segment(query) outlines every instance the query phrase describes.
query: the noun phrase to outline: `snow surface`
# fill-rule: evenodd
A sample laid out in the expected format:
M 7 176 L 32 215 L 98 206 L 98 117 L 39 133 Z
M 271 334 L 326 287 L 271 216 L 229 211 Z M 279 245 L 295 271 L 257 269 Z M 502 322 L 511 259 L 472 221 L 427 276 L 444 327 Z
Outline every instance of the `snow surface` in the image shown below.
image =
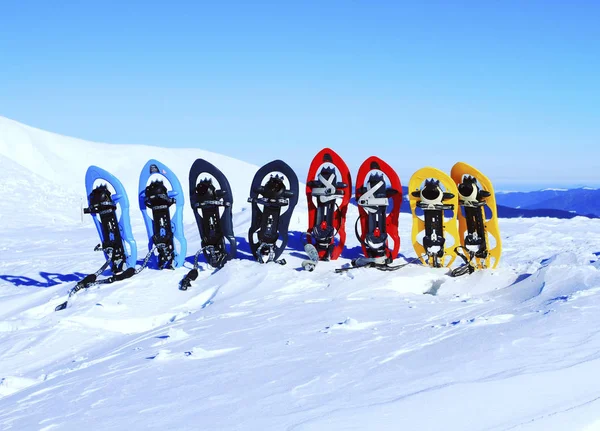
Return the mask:
M 358 211 L 352 206 L 348 219 L 348 249 L 338 262 L 320 263 L 313 273 L 298 270 L 304 257 L 300 235 L 306 224 L 306 202 L 302 198 L 292 219 L 293 236 L 285 256 L 288 265 L 261 265 L 249 259 L 246 239 L 250 215 L 245 200 L 256 166 L 199 150 L 179 150 L 91 143 L 40 131 L 0 117 L 0 161 L 3 171 L 0 208 L 0 430 L 164 429 L 196 430 L 599 430 L 600 422 L 600 264 L 595 253 L 600 251 L 600 221 L 581 218 L 558 220 L 548 218 L 500 220 L 505 251 L 499 269 L 452 280 L 443 271 L 411 265 L 391 274 L 362 268 L 339 276 L 332 271 L 361 253 L 351 230 Z M 84 172 L 89 164 L 97 164 L 121 178 L 131 197 L 134 231 L 140 252 L 145 250 L 146 239 L 142 219 L 134 203 L 139 171 L 150 157 L 161 160 L 177 173 L 187 192 L 187 171 L 196 157 L 205 157 L 227 173 L 235 191 L 234 220 L 242 257 L 216 273 L 205 266 L 189 291 L 178 291 L 178 283 L 187 270 L 167 271 L 146 270 L 132 279 L 79 293 L 65 311 L 52 311 L 78 279 L 100 267 L 103 258 L 92 250 L 98 239 L 90 216 L 81 219 Z M 415 257 L 410 242 L 411 215 L 401 214 L 402 260 Z M 189 211 L 184 226 L 191 256 L 200 244 L 197 229 Z

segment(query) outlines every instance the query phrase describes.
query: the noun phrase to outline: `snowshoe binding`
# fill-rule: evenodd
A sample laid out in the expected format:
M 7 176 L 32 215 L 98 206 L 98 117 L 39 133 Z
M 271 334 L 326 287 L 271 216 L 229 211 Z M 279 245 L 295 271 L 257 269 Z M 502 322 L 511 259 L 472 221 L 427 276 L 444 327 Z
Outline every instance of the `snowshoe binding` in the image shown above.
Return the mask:
M 232 211 L 233 197 L 230 185 L 224 174 L 217 167 L 202 159 L 197 159 L 191 167 L 189 178 L 190 201 L 197 223 L 201 239 L 201 249 L 195 254 L 194 267 L 181 283 L 181 289 L 185 290 L 191 286 L 191 282 L 197 278 L 198 272 L 198 256 L 203 254 L 208 264 L 214 268 L 221 269 L 228 260 L 235 258 L 237 251 L 237 245 L 233 230 Z
M 248 235 L 248 240 L 253 255 L 260 263 L 275 262 L 285 264 L 285 260 L 278 260 L 288 243 L 288 230 L 292 214 L 298 200 L 299 186 L 298 179 L 291 167 L 281 160 L 275 160 L 260 168 L 253 179 L 248 200 L 252 205 L 252 220 Z
M 149 160 L 142 170 L 139 182 L 139 204 L 146 226 L 148 237 L 148 250 L 156 250 L 155 258 L 157 269 L 174 269 L 184 264 L 187 245 L 183 232 L 183 194 L 181 186 L 175 174 L 164 165 L 155 160 Z M 170 214 L 173 206 L 175 207 L 174 213 Z M 171 190 L 167 189 L 167 184 L 171 185 Z
M 415 173 L 412 177 L 409 184 L 411 210 L 413 217 L 412 239 L 414 248 L 422 263 L 437 268 L 450 266 L 456 256 L 451 251 L 458 238 L 457 228 L 458 192 L 454 183 L 448 175 L 434 168 L 423 168 Z
M 309 224 L 307 234 L 307 243 L 317 250 L 319 260 L 336 260 L 343 251 L 346 239 L 345 223 L 347 207 L 351 197 L 352 179 L 348 167 L 338 154 L 326 147 L 316 155 L 311 164 L 306 183 L 306 196 L 307 194 Z
M 358 172 L 355 193 L 355 197 L 359 210 L 359 217 L 355 225 L 356 235 L 360 242 L 365 256 L 352 261 L 352 267 L 373 267 L 383 270 L 397 269 L 391 265 L 398 254 L 400 246 L 400 238 L 398 232 L 399 213 L 402 201 L 402 191 L 400 179 L 397 174 L 389 165 L 379 158 L 372 156 L 363 162 Z
M 465 265 L 455 269 L 452 274 L 456 276 L 471 273 L 476 269 L 495 268 L 498 264 L 501 253 L 501 241 L 498 224 L 497 209 L 494 192 L 491 182 L 480 172 L 468 164 L 459 162 L 452 169 L 451 174 L 452 178 L 457 185 L 459 203 L 461 210 L 458 215 L 460 246 L 455 248 L 455 253 L 464 260 Z M 486 209 L 490 216 L 486 218 Z

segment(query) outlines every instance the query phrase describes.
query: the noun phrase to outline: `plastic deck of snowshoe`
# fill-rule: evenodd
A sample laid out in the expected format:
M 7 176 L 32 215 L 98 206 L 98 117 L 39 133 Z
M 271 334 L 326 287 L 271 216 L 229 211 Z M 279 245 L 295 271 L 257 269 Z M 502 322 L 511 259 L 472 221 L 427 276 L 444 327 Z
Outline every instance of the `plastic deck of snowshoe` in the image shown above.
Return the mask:
M 176 268 L 184 265 L 187 249 L 187 243 L 184 236 L 183 225 L 183 215 L 184 197 L 180 182 L 174 173 L 167 167 L 157 160 L 151 159 L 146 164 L 142 170 L 140 175 L 138 191 L 139 202 L 139 206 L 143 216 L 146 227 L 148 238 L 148 249 L 151 250 L 154 244 L 153 236 L 155 230 L 154 225 L 154 221 L 148 213 L 145 202 L 146 196 L 146 187 L 150 176 L 157 174 L 165 178 L 170 184 L 172 189 L 167 192 L 169 198 L 175 198 L 175 212 L 171 218 L 171 226 L 172 236 L 176 241 L 173 248 L 173 267 Z M 151 259 L 156 260 L 155 255 Z
M 310 166 L 307 178 L 306 189 L 308 208 L 308 220 L 307 241 L 315 245 L 313 240 L 310 235 L 313 230 L 319 223 L 319 207 L 325 207 L 331 204 L 334 208 L 332 216 L 332 226 L 334 230 L 338 235 L 338 242 L 333 247 L 329 259 L 336 260 L 341 254 L 344 248 L 346 237 L 345 223 L 348 204 L 350 200 L 352 191 L 352 178 L 348 167 L 341 157 L 332 150 L 328 148 L 323 148 L 314 158 Z M 317 204 L 316 206 L 312 194 L 313 188 L 308 184 L 318 178 L 321 166 L 326 163 L 330 163 L 335 166 L 340 173 L 342 177 L 336 178 L 336 182 L 346 184 L 347 187 L 343 188 L 343 197 L 341 203 L 335 209 L 335 200 L 328 204 L 322 204 L 317 197 Z M 328 250 L 318 250 L 320 259 L 327 258 Z M 325 208 L 320 208 L 323 212 Z M 334 240 L 332 237 L 332 245 Z
M 285 212 L 281 215 L 281 208 L 279 208 L 279 214 L 277 226 L 278 237 L 272 242 L 274 249 L 274 253 L 273 260 L 277 260 L 286 248 L 288 241 L 288 231 L 291 218 L 294 209 L 298 201 L 299 188 L 299 184 L 297 176 L 290 166 L 280 160 L 274 160 L 260 168 L 255 175 L 252 182 L 250 190 L 250 199 L 252 202 L 252 221 L 248 233 L 248 241 L 253 254 L 258 260 L 257 252 L 262 243 L 254 238 L 255 233 L 260 234 L 262 220 L 266 207 L 261 210 L 257 201 L 260 195 L 259 190 L 264 179 L 272 174 L 282 174 L 289 182 L 292 195 L 288 199 L 288 204 L 285 208 Z M 277 239 L 281 239 L 281 244 L 277 246 Z
M 202 159 L 197 159 L 193 164 L 190 170 L 189 177 L 190 202 L 196 221 L 199 231 L 202 243 L 202 247 L 213 245 L 221 249 L 227 256 L 226 260 L 220 263 L 221 267 L 227 260 L 235 258 L 237 253 L 237 246 L 233 228 L 232 210 L 233 200 L 233 194 L 229 183 L 225 175 L 216 167 L 207 161 Z M 208 205 L 200 208 L 200 200 L 196 188 L 199 178 L 202 180 L 201 174 L 208 174 L 213 177 L 218 182 L 219 188 L 222 192 L 222 198 L 223 206 L 215 205 Z M 213 217 L 218 218 L 218 232 L 216 232 L 217 240 L 208 240 L 210 230 L 209 221 Z M 211 256 L 205 251 L 204 255 L 208 263 L 210 263 Z M 226 247 L 225 240 L 229 243 L 229 248 Z M 221 214 L 220 208 L 224 209 Z
M 454 195 L 452 199 L 444 201 L 445 205 L 453 206 L 452 215 L 449 219 L 444 218 L 444 209 L 428 210 L 423 211 L 439 211 L 438 216 L 441 217 L 444 241 L 443 255 L 438 260 L 441 266 L 450 267 L 454 261 L 456 255 L 453 250 L 459 243 L 458 237 L 457 216 L 459 211 L 458 202 L 458 192 L 455 182 L 445 173 L 435 168 L 429 167 L 425 167 L 414 173 L 409 182 L 409 198 L 411 210 L 413 218 L 412 235 L 412 241 L 416 254 L 424 265 L 433 265 L 433 261 L 428 258 L 425 247 L 417 238 L 420 233 L 426 230 L 425 219 L 420 217 L 416 214 L 417 204 L 420 199 L 412 195 L 413 192 L 420 190 L 422 185 L 426 180 L 431 179 L 439 180 L 440 184 L 445 191 Z
M 128 196 L 121 182 L 111 174 L 105 170 L 96 166 L 90 166 L 86 173 L 85 180 L 86 190 L 88 197 L 88 206 L 90 205 L 89 196 L 92 192 L 94 188 L 94 184 L 97 180 L 101 180 L 109 184 L 116 192 L 110 196 L 119 209 L 117 211 L 119 230 L 126 258 L 126 263 L 128 268 L 135 268 L 137 257 L 137 245 L 132 233 L 130 220 Z M 99 217 L 93 216 L 94 221 L 101 241 L 104 244 L 106 240 L 103 236 L 103 230 Z M 104 252 L 106 260 L 108 258 L 108 253 Z
M 371 156 L 364 161 L 360 167 L 357 175 L 355 197 L 358 203 L 360 198 L 364 194 L 361 189 L 369 179 L 367 176 L 372 170 L 377 170 L 382 172 L 387 177 L 390 182 L 389 188 L 398 192 L 388 198 L 392 200 L 392 208 L 386 215 L 385 232 L 382 228 L 382 233 L 387 233 L 388 236 L 392 238 L 394 246 L 391 250 L 386 243 L 386 254 L 393 259 L 396 259 L 400 248 L 400 239 L 398 231 L 398 226 L 400 209 L 402 202 L 402 190 L 400 178 L 397 174 L 387 163 L 375 156 Z M 364 255 L 370 257 L 365 241 L 369 228 L 369 215 L 364 208 L 359 205 L 359 216 L 361 228 L 360 239 L 362 246 Z
M 484 223 L 484 227 L 486 234 L 485 240 L 488 248 L 488 256 L 484 259 L 480 258 L 476 258 L 476 264 L 477 268 L 496 268 L 500 260 L 502 249 L 502 244 L 498 220 L 496 199 L 494 189 L 490 180 L 477 169 L 463 162 L 458 162 L 453 167 L 451 171 L 451 176 L 457 187 L 462 181 L 464 176 L 470 176 L 476 178 L 482 189 L 490 193 L 490 196 L 485 199 L 485 204 L 489 209 L 491 213 L 491 217 L 486 219 L 484 207 L 476 208 L 474 210 L 481 212 Z M 467 221 L 462 212 L 458 211 L 458 224 L 459 236 L 461 240 L 461 245 L 465 246 L 465 240 L 467 232 Z M 490 235 L 495 239 L 495 244 L 493 248 L 490 248 Z

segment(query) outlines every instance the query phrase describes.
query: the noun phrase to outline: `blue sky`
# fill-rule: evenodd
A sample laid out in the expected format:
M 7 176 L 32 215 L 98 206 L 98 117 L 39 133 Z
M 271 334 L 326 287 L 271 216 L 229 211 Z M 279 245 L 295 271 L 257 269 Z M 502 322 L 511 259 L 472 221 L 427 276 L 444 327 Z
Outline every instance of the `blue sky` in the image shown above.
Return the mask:
M 289 162 L 302 178 L 314 153 L 328 145 L 344 156 L 354 173 L 364 158 L 376 154 L 392 164 L 406 185 L 413 171 L 428 164 L 448 171 L 458 159 L 475 165 L 504 188 L 600 184 L 600 46 L 600 2 L 521 1 L 423 2 L 334 1 L 306 2 L 162 2 L 144 1 L 60 2 L 4 0 L 0 17 L 0 114 L 42 129 L 95 141 L 203 148 L 261 164 L 279 157 Z

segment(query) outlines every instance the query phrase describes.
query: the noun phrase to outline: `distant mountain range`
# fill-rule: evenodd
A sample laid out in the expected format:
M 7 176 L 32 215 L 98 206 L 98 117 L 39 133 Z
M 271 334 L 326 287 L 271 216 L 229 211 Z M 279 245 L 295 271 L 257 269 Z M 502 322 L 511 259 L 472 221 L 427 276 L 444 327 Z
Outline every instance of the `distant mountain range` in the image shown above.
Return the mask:
M 539 191 L 523 192 L 497 193 L 496 197 L 498 205 L 527 210 L 560 210 L 574 213 L 578 215 L 593 216 L 600 217 L 600 190 L 589 188 L 579 188 L 566 190 L 558 189 L 548 189 Z
M 516 192 L 496 193 L 499 218 L 517 218 L 548 217 L 568 219 L 578 216 L 584 216 L 590 218 L 600 218 L 600 189 L 581 188 L 567 190 L 549 189 L 530 192 Z M 402 206 L 401 211 L 407 213 L 411 211 L 407 201 Z M 404 200 L 408 201 L 408 187 L 403 187 Z

